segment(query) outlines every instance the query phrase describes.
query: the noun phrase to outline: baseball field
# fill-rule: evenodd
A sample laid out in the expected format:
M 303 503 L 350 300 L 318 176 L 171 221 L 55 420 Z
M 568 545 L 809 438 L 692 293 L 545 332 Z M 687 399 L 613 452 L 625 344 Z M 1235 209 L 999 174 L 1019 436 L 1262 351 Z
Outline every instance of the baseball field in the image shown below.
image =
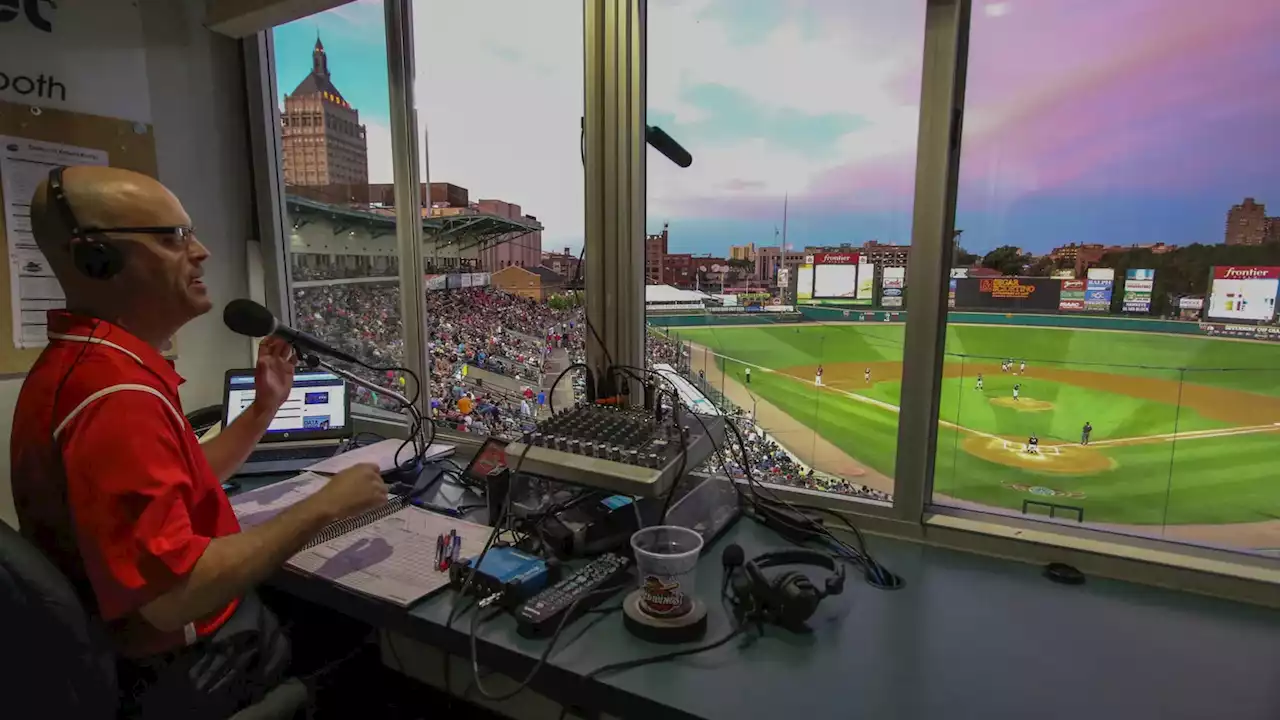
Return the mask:
M 1280 524 L 1280 483 L 1275 464 L 1280 442 L 1280 345 L 1257 342 L 1149 333 L 1030 327 L 958 325 L 948 327 L 935 482 L 937 498 L 1019 511 L 1028 498 L 1081 508 L 1088 522 L 1132 526 L 1205 526 L 1262 524 L 1267 542 Z M 703 354 L 709 382 L 721 384 L 732 399 L 763 404 L 776 414 L 760 422 L 786 445 L 820 444 L 846 455 L 881 486 L 894 474 L 904 326 L 893 324 L 804 324 L 743 327 L 680 328 L 671 332 Z M 814 450 L 812 463 L 822 469 L 840 462 Z M 1030 435 L 1039 437 L 1039 454 L 1025 452 Z M 805 439 L 784 426 L 799 423 L 812 437 Z M 1088 446 L 1081 443 L 1084 424 L 1092 425 Z M 814 384 L 817 366 L 823 365 L 823 387 Z M 1009 370 L 1001 370 L 1004 359 L 1016 361 Z

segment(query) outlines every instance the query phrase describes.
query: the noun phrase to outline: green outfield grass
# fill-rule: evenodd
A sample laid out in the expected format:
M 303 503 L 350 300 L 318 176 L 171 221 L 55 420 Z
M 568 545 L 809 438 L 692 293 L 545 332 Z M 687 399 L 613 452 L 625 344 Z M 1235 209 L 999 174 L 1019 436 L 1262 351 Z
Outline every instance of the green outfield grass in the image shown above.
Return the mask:
M 1094 426 L 1094 441 L 1230 428 L 1244 424 L 1206 416 L 1192 407 L 1131 396 L 1117 391 L 1036 377 L 1036 371 L 1079 371 L 1116 376 L 1119 383 L 1161 381 L 1203 392 L 1201 386 L 1254 393 L 1264 405 L 1280 394 L 1280 346 L 1197 337 L 1008 326 L 952 326 L 947 333 L 948 375 L 943 382 L 940 415 L 944 420 L 981 433 L 1020 439 L 1034 431 L 1045 445 L 1075 445 L 1086 420 Z M 1024 499 L 1046 499 L 1084 507 L 1088 521 L 1143 524 L 1222 523 L 1275 519 L 1280 512 L 1280 483 L 1274 480 L 1274 456 L 1280 435 L 1269 433 L 1095 447 L 1092 451 L 1108 459 L 1111 467 L 1077 475 L 1030 470 L 984 459 L 960 447 L 972 434 L 944 425 L 940 428 L 935 489 L 939 494 L 1019 510 Z M 901 362 L 903 327 L 897 324 L 779 326 L 759 328 L 682 328 L 671 336 L 703 345 L 724 356 L 773 370 L 795 369 L 805 380 L 754 370 L 750 389 L 851 455 L 885 474 L 893 474 L 898 414 L 887 408 L 813 387 L 811 368 Z M 871 385 L 863 385 L 860 366 L 854 377 L 834 378 L 841 389 L 896 407 L 902 387 L 896 377 L 877 379 L 874 374 L 892 375 L 891 366 L 876 366 Z M 1053 403 L 1045 412 L 1023 412 L 991 403 L 992 398 L 1009 398 L 1015 381 L 1023 384 L 1022 398 Z M 1029 361 L 1026 378 L 1000 374 L 997 363 L 1006 356 Z M 984 391 L 974 389 L 975 364 L 986 366 Z M 741 381 L 743 365 L 723 359 L 723 370 Z M 1085 495 L 1054 500 L 1047 491 Z

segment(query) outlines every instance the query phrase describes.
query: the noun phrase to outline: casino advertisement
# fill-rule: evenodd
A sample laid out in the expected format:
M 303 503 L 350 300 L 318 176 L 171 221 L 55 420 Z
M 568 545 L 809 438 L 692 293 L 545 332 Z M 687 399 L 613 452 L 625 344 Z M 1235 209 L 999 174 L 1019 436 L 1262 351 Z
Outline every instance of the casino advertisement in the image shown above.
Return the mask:
M 1087 273 L 1087 278 L 1085 292 L 1085 310 L 1092 312 L 1109 312 L 1111 305 L 1115 270 L 1108 268 L 1090 268 Z
M 1061 282 L 1061 288 L 1058 310 L 1066 312 L 1080 312 L 1086 310 L 1085 298 L 1086 280 L 1064 279 Z
M 887 267 L 883 269 L 881 284 L 881 306 L 887 308 L 903 307 L 903 298 L 905 287 L 905 267 Z
M 1122 303 L 1122 311 L 1128 313 L 1149 313 L 1151 308 L 1151 297 L 1153 292 L 1155 269 L 1128 269 L 1126 273 Z
M 955 307 L 963 309 L 986 309 L 1004 311 L 1040 310 L 1054 312 L 1059 310 L 1063 280 L 1051 278 L 1003 277 L 973 277 L 956 279 Z
M 1275 307 L 1277 292 L 1280 288 L 1280 267 L 1236 266 L 1214 266 L 1212 270 L 1212 280 L 1207 314 L 1207 318 L 1246 321 L 1270 322 L 1275 316 Z

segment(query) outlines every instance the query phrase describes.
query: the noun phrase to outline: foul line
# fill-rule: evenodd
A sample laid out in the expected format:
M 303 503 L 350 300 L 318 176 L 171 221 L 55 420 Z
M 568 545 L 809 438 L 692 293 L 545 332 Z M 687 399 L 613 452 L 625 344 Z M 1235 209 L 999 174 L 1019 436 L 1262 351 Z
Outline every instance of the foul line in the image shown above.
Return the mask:
M 1280 431 L 1280 421 L 1272 424 L 1168 433 L 1145 436 L 1138 436 L 1090 442 L 1088 446 L 1109 446 L 1135 444 L 1160 440 L 1171 442 L 1197 439 L 1226 437 L 1273 431 Z M 899 406 L 828 385 L 812 385 L 816 389 L 838 393 L 856 401 L 872 405 L 900 415 L 901 410 Z M 730 356 L 717 353 L 699 345 L 705 354 L 718 357 L 768 373 L 776 374 L 799 383 L 809 384 L 802 378 Z M 970 428 L 939 418 L 938 424 L 992 440 L 998 440 L 1007 445 L 1007 441 L 1000 436 Z M 1058 455 L 1061 447 L 1077 447 L 1073 442 L 1043 446 L 1047 449 L 1053 447 Z

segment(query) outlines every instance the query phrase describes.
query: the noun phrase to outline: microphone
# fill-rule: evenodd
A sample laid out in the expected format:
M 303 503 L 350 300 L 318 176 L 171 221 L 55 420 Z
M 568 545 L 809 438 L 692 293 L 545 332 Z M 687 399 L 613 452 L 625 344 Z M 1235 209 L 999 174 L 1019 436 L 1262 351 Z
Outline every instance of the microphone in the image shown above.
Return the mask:
M 692 163 L 693 159 L 690 153 L 662 129 L 656 126 L 646 126 L 646 142 L 672 162 L 682 168 L 688 168 Z
M 308 350 L 354 364 L 364 365 L 353 356 L 335 348 L 313 336 L 280 323 L 267 308 L 249 299 L 236 299 L 227 304 L 224 310 L 223 317 L 225 325 L 235 333 L 255 338 L 273 336 L 280 338 L 303 350 Z

